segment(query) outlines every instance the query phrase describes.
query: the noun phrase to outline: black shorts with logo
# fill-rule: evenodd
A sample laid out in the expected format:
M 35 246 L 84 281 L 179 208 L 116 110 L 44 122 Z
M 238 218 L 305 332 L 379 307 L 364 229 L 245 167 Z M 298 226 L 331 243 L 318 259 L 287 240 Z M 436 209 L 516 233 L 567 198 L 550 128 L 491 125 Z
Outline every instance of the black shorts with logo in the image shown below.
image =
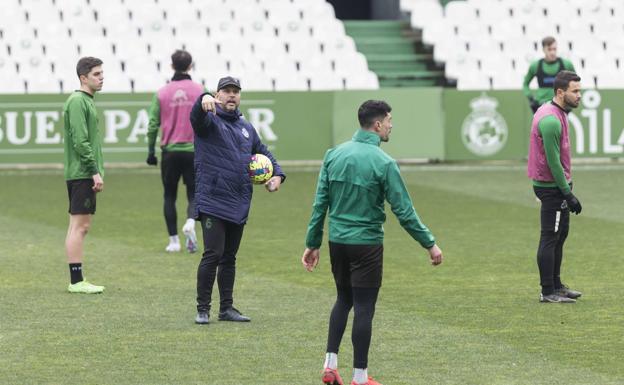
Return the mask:
M 66 180 L 69 200 L 69 213 L 73 215 L 82 214 L 94 214 L 96 210 L 96 194 L 92 188 L 94 184 L 93 179 L 89 178 L 89 179 Z
M 337 286 L 342 287 L 371 288 L 377 288 L 381 287 L 383 268 L 383 245 L 353 245 L 329 242 L 330 257 L 333 275 Z

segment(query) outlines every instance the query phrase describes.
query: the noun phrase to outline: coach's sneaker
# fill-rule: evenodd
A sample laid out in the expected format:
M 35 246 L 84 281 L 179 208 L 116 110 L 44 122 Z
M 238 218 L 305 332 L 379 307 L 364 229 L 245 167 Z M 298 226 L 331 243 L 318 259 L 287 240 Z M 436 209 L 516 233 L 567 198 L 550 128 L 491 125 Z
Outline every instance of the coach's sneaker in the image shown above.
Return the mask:
M 208 312 L 198 312 L 196 317 L 195 319 L 195 323 L 198 324 L 209 324 L 209 317 Z
M 70 283 L 67 290 L 71 293 L 96 294 L 101 293 L 105 290 L 105 286 L 100 286 L 94 285 L 90 283 L 85 280 L 72 284 Z
M 328 385 L 342 385 L 344 384 L 342 379 L 338 372 L 338 370 L 336 369 L 325 368 L 323 372 L 322 383 Z
M 376 381 L 371 377 L 368 377 L 368 381 L 362 384 L 355 382 L 355 380 L 351 382 L 351 385 L 382 385 L 382 384 Z
M 555 294 L 546 295 L 540 294 L 540 302 L 545 303 L 576 303 L 576 300 L 574 299 L 558 295 L 559 294 L 553 293 Z
M 582 296 L 582 292 L 577 291 L 571 289 L 564 284 L 563 283 L 561 288 L 555 289 L 555 294 L 559 295 L 560 296 L 569 298 L 574 299 L 578 298 Z

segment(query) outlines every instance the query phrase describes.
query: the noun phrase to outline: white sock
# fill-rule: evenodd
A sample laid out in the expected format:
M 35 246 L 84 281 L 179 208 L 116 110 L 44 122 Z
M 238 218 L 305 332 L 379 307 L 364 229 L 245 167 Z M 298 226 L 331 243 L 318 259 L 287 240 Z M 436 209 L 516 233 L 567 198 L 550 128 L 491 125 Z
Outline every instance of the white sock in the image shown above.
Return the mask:
M 368 382 L 368 379 L 367 368 L 362 369 L 356 368 L 354 368 L 353 375 L 353 381 L 357 384 L 364 384 Z
M 337 369 L 337 363 L 338 357 L 336 353 L 326 353 L 325 363 L 324 364 L 324 368 Z
M 169 237 L 169 243 L 172 244 L 179 244 L 180 242 L 179 237 L 178 235 L 174 235 Z

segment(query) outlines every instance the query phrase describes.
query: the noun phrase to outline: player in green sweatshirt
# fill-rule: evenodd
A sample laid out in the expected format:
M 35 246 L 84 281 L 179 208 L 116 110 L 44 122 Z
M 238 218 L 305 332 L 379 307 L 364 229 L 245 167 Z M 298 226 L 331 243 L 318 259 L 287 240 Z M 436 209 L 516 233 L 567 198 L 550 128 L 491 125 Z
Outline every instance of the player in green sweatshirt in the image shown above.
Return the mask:
M 306 238 L 306 247 L 301 261 L 308 271 L 312 271 L 318 262 L 324 221 L 329 211 L 329 239 L 330 259 L 337 290 L 337 299 L 331 313 L 325 363 L 322 382 L 328 384 L 343 383 L 337 371 L 337 354 L 351 308 L 354 309 L 352 337 L 354 355 L 353 364 L 354 371 L 353 384 L 379 385 L 373 380 L 368 378 L 367 368 L 373 316 L 382 279 L 383 251 L 383 225 L 385 221 L 384 202 L 388 201 L 401 226 L 424 248 L 428 250 L 433 266 L 442 263 L 442 253 L 429 229 L 422 223 L 414 208 L 409 194 L 401 177 L 397 162 L 380 149 L 380 142 L 388 142 L 392 126 L 391 107 L 384 101 L 369 100 L 363 103 L 358 110 L 358 117 L 361 127 L 349 142 L 344 143 L 327 152 L 319 176 L 315 200 Z
M 67 100 L 63 108 L 64 120 L 64 173 L 68 191 L 70 220 L 65 244 L 70 272 L 70 283 L 68 287 L 68 292 L 91 294 L 100 293 L 104 290 L 103 286 L 94 285 L 85 280 L 82 273 L 83 249 L 84 239 L 90 227 L 91 217 L 96 211 L 96 194 L 102 191 L 104 186 L 103 177 L 104 173 L 101 143 L 101 137 L 98 127 L 97 111 L 94 104 L 94 94 L 102 89 L 103 81 L 102 60 L 92 57 L 83 57 L 78 61 L 76 69 L 80 82 L 80 89 L 72 93 Z
M 563 70 L 575 71 L 573 64 L 568 60 L 561 58 L 557 56 L 557 43 L 555 39 L 549 36 L 542 39 L 542 46 L 544 54 L 544 58 L 532 62 L 524 79 L 523 86 L 523 93 L 528 99 L 531 108 L 534 114 L 540 106 L 545 103 L 550 101 L 554 96 L 553 86 L 556 75 Z M 539 88 L 533 92 L 529 86 L 535 76 L 537 79 Z

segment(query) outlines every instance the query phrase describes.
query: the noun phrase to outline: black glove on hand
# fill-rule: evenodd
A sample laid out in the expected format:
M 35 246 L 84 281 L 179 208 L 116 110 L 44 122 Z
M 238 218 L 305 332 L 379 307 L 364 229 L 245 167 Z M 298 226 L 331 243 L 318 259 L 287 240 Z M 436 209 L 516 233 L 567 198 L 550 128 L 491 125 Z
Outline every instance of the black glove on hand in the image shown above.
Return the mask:
M 154 153 L 149 153 L 147 159 L 146 158 L 146 163 L 149 165 L 155 166 L 158 164 L 158 160 Z
M 581 213 L 582 209 L 581 203 L 579 201 L 571 192 L 563 195 L 571 212 L 576 214 L 577 215 Z

